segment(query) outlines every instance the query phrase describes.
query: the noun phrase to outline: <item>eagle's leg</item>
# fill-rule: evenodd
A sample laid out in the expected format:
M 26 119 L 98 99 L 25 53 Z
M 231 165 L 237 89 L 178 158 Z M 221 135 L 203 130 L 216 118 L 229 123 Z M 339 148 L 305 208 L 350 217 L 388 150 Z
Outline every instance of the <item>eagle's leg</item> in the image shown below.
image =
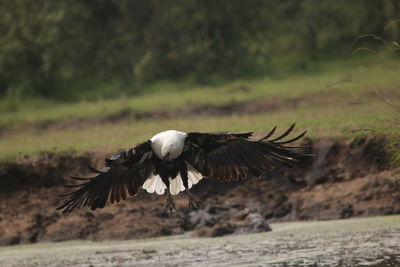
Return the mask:
M 190 209 L 196 209 L 200 208 L 201 204 L 200 200 L 193 194 L 187 189 L 186 190 L 186 191 L 188 195 L 188 205 Z
M 169 211 L 171 213 L 176 210 L 175 204 L 173 199 L 168 189 L 167 191 L 167 196 L 165 209 Z

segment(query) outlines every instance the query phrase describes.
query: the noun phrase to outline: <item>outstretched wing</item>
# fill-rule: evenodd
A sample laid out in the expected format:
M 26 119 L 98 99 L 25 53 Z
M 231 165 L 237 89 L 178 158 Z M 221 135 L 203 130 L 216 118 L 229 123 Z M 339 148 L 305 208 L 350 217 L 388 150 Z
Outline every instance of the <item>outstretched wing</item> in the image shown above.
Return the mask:
M 299 149 L 307 148 L 302 146 L 290 146 L 289 144 L 298 140 L 304 136 L 306 131 L 295 137 L 287 140 L 284 140 L 292 131 L 295 125 L 294 123 L 282 134 L 275 138 L 271 138 L 276 130 L 276 126 L 263 138 L 256 140 L 249 139 L 253 132 L 239 134 L 235 133 L 212 133 L 208 134 L 200 133 L 189 133 L 186 142 L 186 147 L 184 156 L 186 161 L 205 176 L 215 178 L 221 181 L 225 181 L 236 180 L 250 176 L 259 176 L 269 171 L 274 167 L 283 166 L 291 167 L 304 161 L 310 158 L 312 155 L 306 153 L 302 153 Z
M 83 183 L 72 185 L 68 185 L 65 187 L 78 188 L 76 190 L 63 195 L 62 196 L 66 197 L 64 201 L 56 210 L 63 210 L 63 213 L 70 213 L 74 208 L 88 206 L 93 210 L 104 207 L 109 199 L 110 203 L 118 202 L 122 199 L 125 200 L 128 194 L 135 195 L 139 189 L 154 170 L 154 166 L 150 159 L 152 155 L 151 142 L 147 141 L 136 146 L 116 154 L 105 160 L 105 167 L 99 171 L 89 166 L 89 169 L 97 174 L 93 177 L 88 178 L 74 177 L 70 177 L 73 179 L 83 181 Z

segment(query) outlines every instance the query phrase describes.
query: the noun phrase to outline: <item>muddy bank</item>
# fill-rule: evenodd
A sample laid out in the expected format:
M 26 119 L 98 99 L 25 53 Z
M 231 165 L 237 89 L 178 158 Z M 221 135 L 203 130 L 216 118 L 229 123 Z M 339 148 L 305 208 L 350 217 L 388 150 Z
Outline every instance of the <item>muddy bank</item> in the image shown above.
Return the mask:
M 54 209 L 61 200 L 57 196 L 66 190 L 61 186 L 68 175 L 87 174 L 86 165 L 90 163 L 100 167 L 102 155 L 44 154 L 37 157 L 21 159 L 18 163 L 4 163 L 0 165 L 0 244 L 4 245 L 76 239 L 103 240 L 140 238 L 181 234 L 190 231 L 193 236 L 217 236 L 265 231 L 269 231 L 269 222 L 345 218 L 353 217 L 396 214 L 400 213 L 400 170 L 390 165 L 385 149 L 386 141 L 385 137 L 364 137 L 346 141 L 322 140 L 309 141 L 313 147 L 316 157 L 313 163 L 298 169 L 290 170 L 277 169 L 263 178 L 229 183 L 220 183 L 211 179 L 203 180 L 192 190 L 203 202 L 201 209 L 194 211 L 188 209 L 186 194 L 181 194 L 176 198 L 177 212 L 170 214 L 164 210 L 165 201 L 164 197 L 151 195 L 143 191 L 139 195 L 124 202 L 93 212 L 85 208 L 68 215 L 61 214 Z
M 400 215 L 326 221 L 321 221 L 281 223 L 272 223 L 273 232 L 215 238 L 193 238 L 187 235 L 130 241 L 98 242 L 78 241 L 54 243 L 46 243 L 6 247 L 0 247 L 0 262 L 2 266 L 139 266 L 147 267 L 152 266 L 272 266 L 276 267 L 301 266 L 313 267 L 322 266 L 341 266 L 345 267 L 360 266 L 387 267 L 400 266 Z

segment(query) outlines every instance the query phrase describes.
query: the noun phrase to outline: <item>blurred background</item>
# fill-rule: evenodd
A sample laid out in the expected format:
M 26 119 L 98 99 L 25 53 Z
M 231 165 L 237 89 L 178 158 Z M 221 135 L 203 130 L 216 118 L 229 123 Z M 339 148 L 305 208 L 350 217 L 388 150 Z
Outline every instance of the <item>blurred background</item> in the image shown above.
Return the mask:
M 292 1 L 233 0 L 229 1 L 129 1 L 125 0 L 63 1 L 30 0 L 10 1 L 0 1 L 1 40 L 0 45 L 0 96 L 5 99 L 30 97 L 41 98 L 63 102 L 84 99 L 89 100 L 139 94 L 149 90 L 149 85 L 161 81 L 185 81 L 187 85 L 211 85 L 235 79 L 260 76 L 281 77 L 300 72 L 315 72 L 319 70 L 319 62 L 348 58 L 353 49 L 352 44 L 356 37 L 365 33 L 373 33 L 383 38 L 398 40 L 400 29 L 395 26 L 385 29 L 386 25 L 399 17 L 400 5 L 396 0 L 371 0 L 367 2 L 359 0 L 318 1 L 314 0 Z M 376 42 L 369 47 L 374 48 L 382 43 Z M 2 104 L 2 110 L 13 108 Z

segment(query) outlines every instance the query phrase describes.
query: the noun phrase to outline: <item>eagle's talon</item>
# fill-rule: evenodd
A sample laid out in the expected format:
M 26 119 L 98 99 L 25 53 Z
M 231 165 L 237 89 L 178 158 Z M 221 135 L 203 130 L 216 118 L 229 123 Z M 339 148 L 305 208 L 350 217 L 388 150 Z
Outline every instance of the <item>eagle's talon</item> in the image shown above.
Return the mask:
M 195 210 L 199 209 L 201 206 L 201 202 L 199 201 L 195 201 L 197 200 L 190 199 L 188 205 L 190 209 Z
M 171 213 L 173 213 L 176 209 L 175 204 L 172 197 L 169 194 L 167 197 L 166 207 L 165 205 L 165 210 L 167 210 Z
M 188 195 L 188 207 L 191 209 L 199 209 L 201 207 L 201 203 L 198 198 L 189 191 L 187 191 Z

